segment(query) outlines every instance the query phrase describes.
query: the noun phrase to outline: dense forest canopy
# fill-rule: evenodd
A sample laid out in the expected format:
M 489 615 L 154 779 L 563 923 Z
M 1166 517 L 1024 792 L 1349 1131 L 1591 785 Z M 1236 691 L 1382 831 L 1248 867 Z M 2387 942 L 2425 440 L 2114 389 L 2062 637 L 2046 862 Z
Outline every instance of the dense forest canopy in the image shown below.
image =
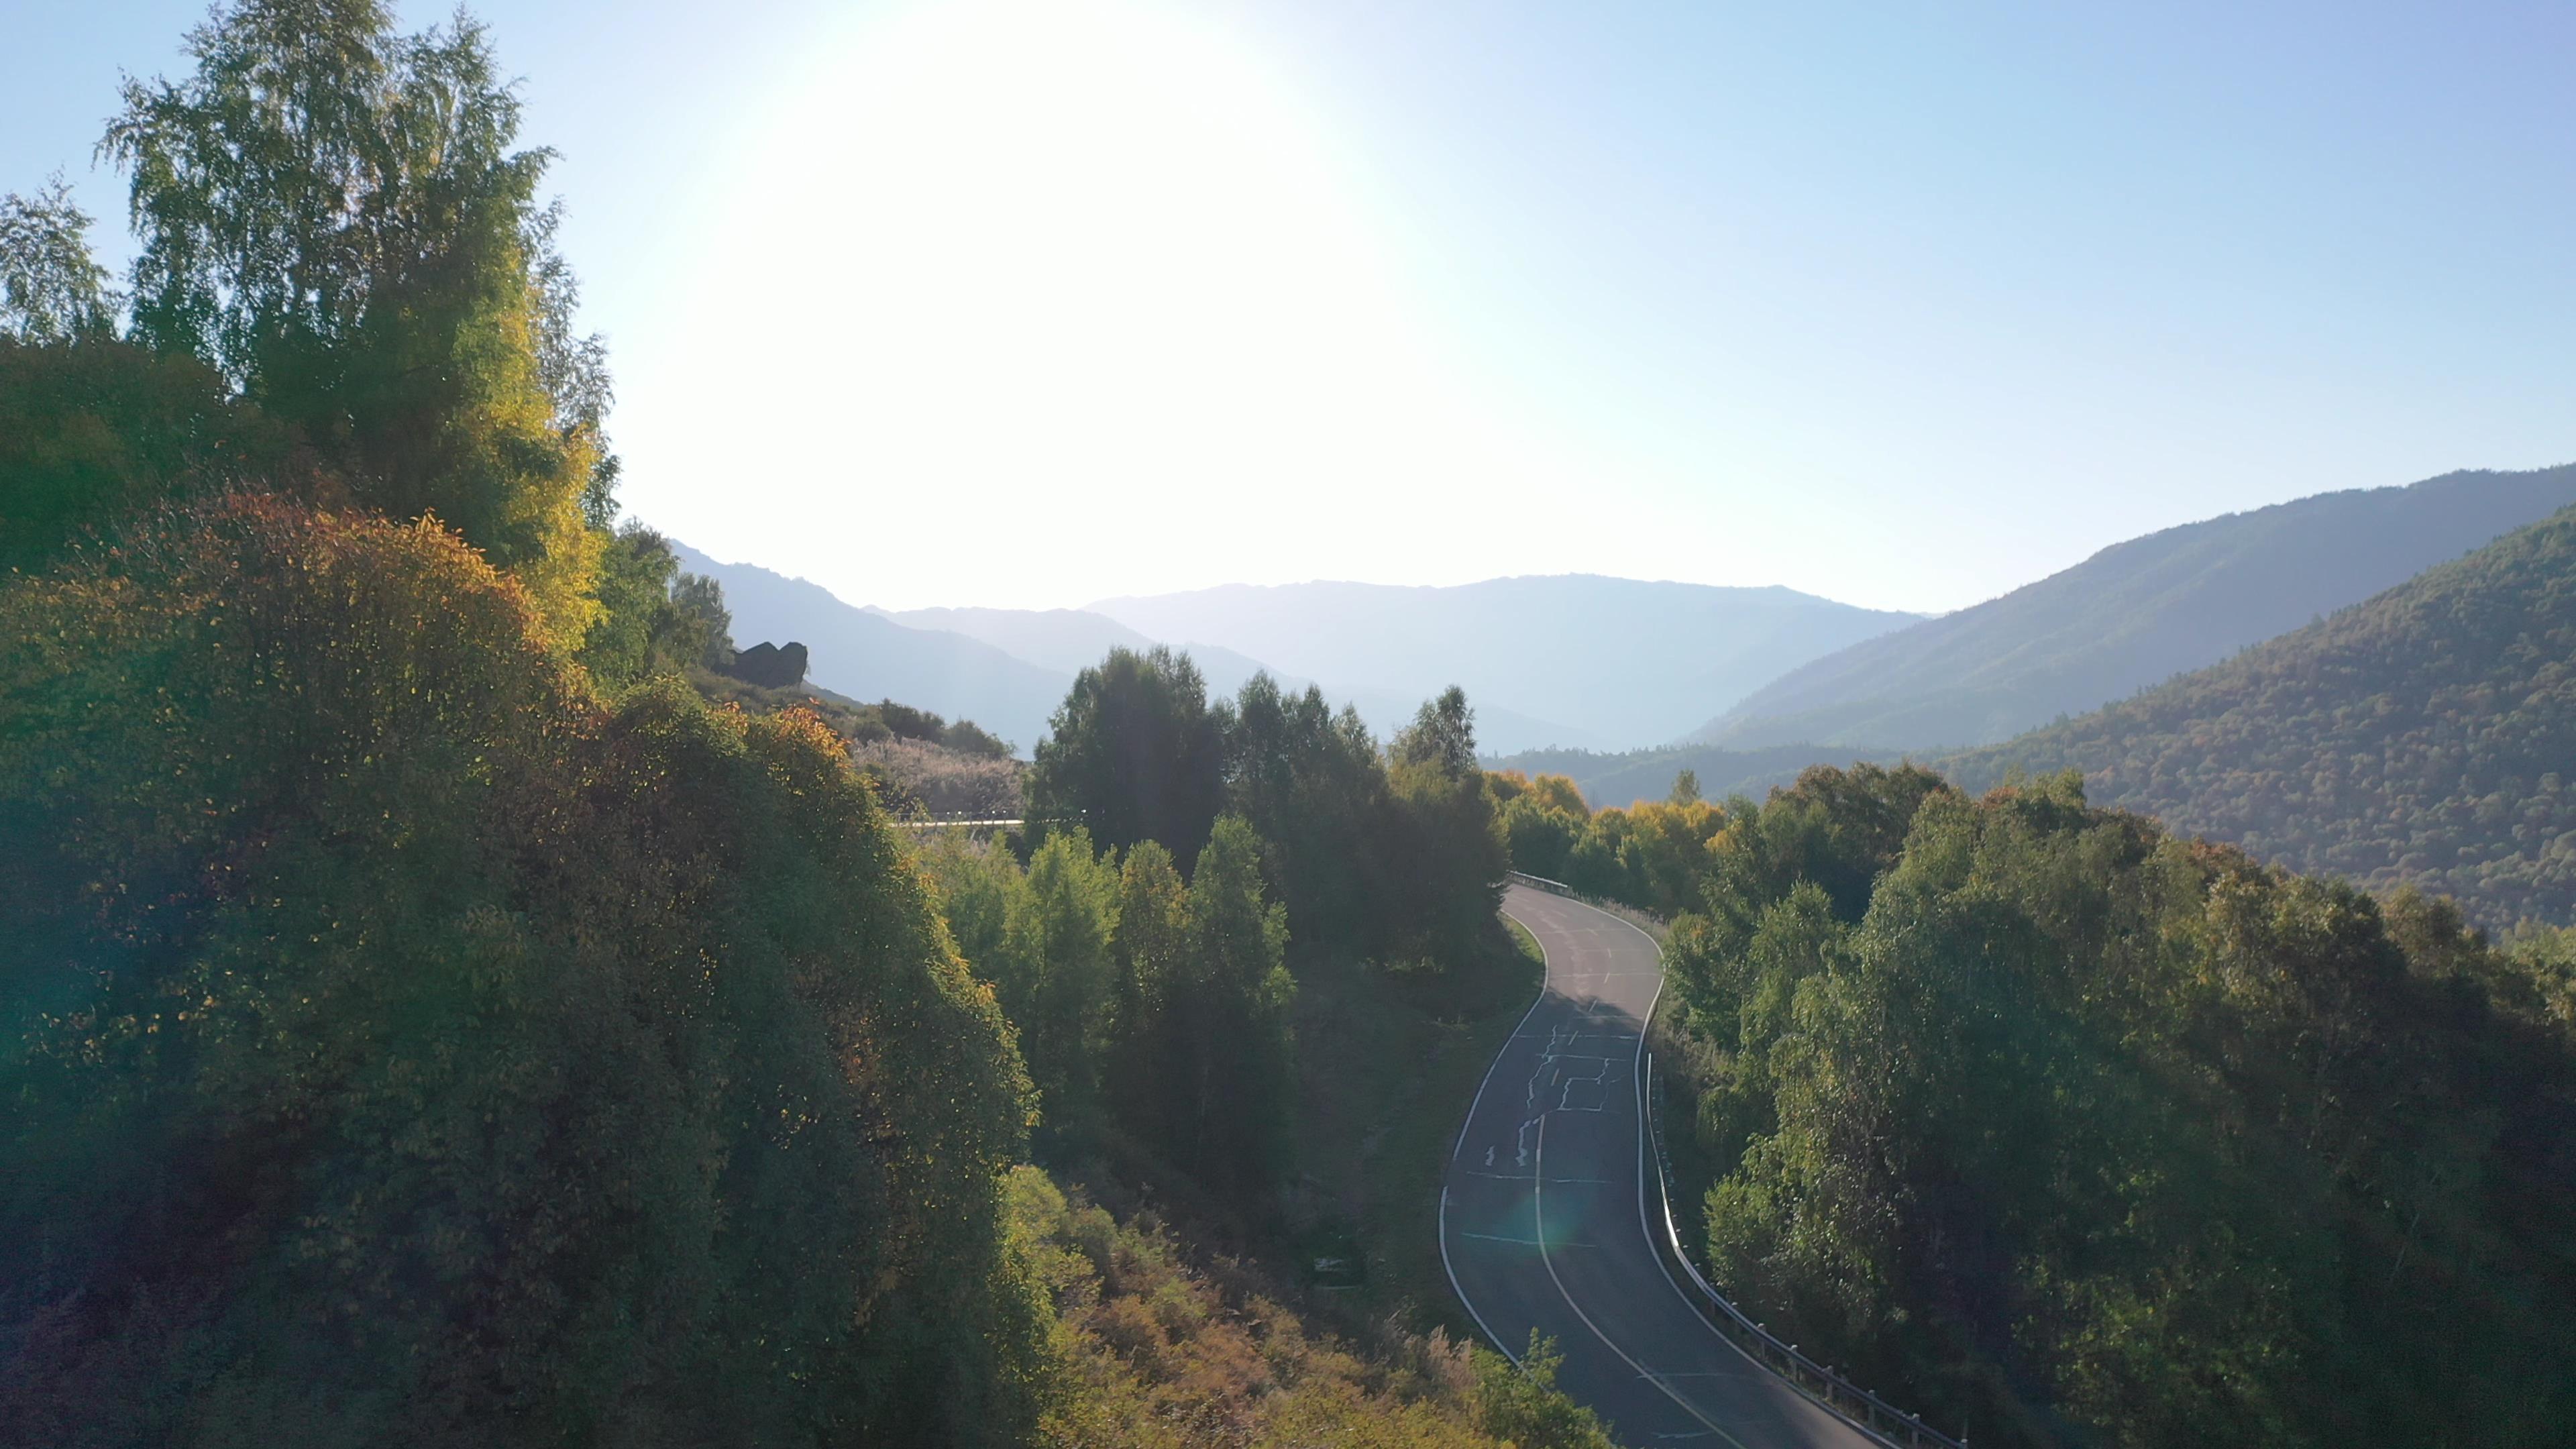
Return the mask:
M 1687 1094 L 1675 1110 L 1706 1188 L 1702 1229 L 1717 1281 L 1799 1340 L 1988 1442 L 2128 1444 L 2554 1443 L 2568 1414 L 2576 1282 L 2576 1075 L 2565 942 L 2499 953 L 2443 903 L 2404 893 L 2383 905 L 2345 885 L 2271 871 L 2233 848 L 2173 837 L 2144 817 L 2090 807 L 2071 773 L 1969 799 L 1926 770 L 1818 770 L 1761 806 L 1738 800 L 1711 843 L 1697 909 L 1675 920 L 1668 958 L 1685 1019 L 1664 1050 Z
M 1963 783 L 1982 786 L 2010 770 L 2082 770 L 2089 793 L 2107 803 L 2155 815 L 2180 831 L 2210 835 L 2302 872 L 2339 875 L 2376 890 L 2408 885 L 2456 898 L 2475 922 L 2499 931 L 2527 921 L 2558 926 L 2576 923 L 2576 624 L 2576 510 L 2563 511 L 2343 612 L 2134 698 L 1952 762 Z

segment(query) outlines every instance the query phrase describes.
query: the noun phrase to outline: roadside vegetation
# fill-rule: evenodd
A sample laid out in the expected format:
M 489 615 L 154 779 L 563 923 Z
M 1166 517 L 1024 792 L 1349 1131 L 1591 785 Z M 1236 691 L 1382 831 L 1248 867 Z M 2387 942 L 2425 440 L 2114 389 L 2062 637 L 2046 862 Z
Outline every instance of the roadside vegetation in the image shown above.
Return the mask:
M 2576 1234 L 2576 1075 L 2564 937 L 2550 933 L 2501 948 L 2465 926 L 2455 906 L 2403 890 L 2387 898 L 2265 867 L 2234 848 L 2172 836 L 2147 818 L 2088 805 L 2072 773 L 1968 797 L 1928 770 L 1818 769 L 1765 803 L 1731 801 L 1703 849 L 1694 908 L 1674 917 L 1666 952 L 1677 1009 L 1658 1034 L 1676 1160 L 1715 1281 L 1789 1336 L 1974 1442 L 2123 1444 L 2554 1443 L 2566 1415 L 2576 1275 L 2562 1249 Z

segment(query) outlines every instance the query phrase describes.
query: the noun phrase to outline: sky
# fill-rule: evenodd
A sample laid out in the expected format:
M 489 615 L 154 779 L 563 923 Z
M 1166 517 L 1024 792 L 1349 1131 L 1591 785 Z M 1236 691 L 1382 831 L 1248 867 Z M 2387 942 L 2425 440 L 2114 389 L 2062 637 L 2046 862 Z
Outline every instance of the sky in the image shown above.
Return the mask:
M 2140 532 L 2324 491 L 2576 460 L 2576 6 L 2545 4 L 1383 4 L 1365 0 L 748 0 L 494 1 L 476 7 L 526 102 L 524 141 L 557 149 L 546 190 L 565 199 L 564 246 L 612 352 L 628 513 L 715 555 L 813 578 L 855 603 L 1047 607 L 1204 585 L 1332 578 L 1426 585 L 1565 571 L 1798 589 L 1869 607 L 1945 611 L 2000 594 Z M 151 0 L 15 0 L 0 63 L 0 190 L 30 190 L 59 166 L 96 216 L 103 256 L 127 258 L 120 178 L 89 163 L 120 74 L 176 73 L 201 4 Z M 447 5 L 398 4 L 407 29 L 445 20 Z

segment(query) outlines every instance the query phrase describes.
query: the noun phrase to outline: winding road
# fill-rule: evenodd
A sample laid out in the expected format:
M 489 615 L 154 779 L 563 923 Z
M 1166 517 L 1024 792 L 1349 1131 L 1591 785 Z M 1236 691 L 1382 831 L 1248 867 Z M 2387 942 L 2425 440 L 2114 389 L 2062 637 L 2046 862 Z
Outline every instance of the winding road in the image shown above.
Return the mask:
M 1648 1223 L 1662 1212 L 1645 1139 L 1639 1072 L 1642 1029 L 1662 984 L 1661 954 L 1651 938 L 1619 917 L 1515 883 L 1503 909 L 1536 937 L 1548 961 L 1541 996 L 1496 1057 L 1468 1113 L 1444 1181 L 1439 1230 L 1443 1258 L 1459 1297 L 1492 1341 L 1517 1359 L 1535 1326 L 1563 1353 L 1558 1386 L 1605 1417 L 1621 1442 L 1641 1448 L 1670 1443 L 1765 1449 L 1788 1445 L 1862 1449 L 1876 1443 L 1760 1366 L 1709 1325 L 1656 1248 Z

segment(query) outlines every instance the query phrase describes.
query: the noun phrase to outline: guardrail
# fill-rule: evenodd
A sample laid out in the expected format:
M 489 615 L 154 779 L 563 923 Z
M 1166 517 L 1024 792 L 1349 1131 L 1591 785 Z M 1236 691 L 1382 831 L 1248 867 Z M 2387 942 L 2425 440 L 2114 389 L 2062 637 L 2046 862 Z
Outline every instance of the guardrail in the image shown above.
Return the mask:
M 1847 1380 L 1827 1365 L 1820 1364 L 1746 1314 L 1707 1280 L 1684 1246 L 1672 1210 L 1672 1170 L 1653 1075 L 1653 1054 L 1641 1051 L 1638 1092 L 1656 1165 L 1658 1207 L 1665 1233 L 1656 1246 L 1678 1264 L 1701 1295 L 1700 1309 L 1713 1327 L 1752 1359 L 1837 1416 L 1890 1449 L 1966 1449 L 1966 1438 L 1947 1435 Z M 1590 904 L 1593 898 L 1565 884 L 1515 871 L 1507 874 L 1511 881 Z
M 1654 1088 L 1652 1054 L 1645 1053 L 1640 1075 L 1640 1091 L 1657 1168 L 1658 1205 L 1665 1233 L 1661 1247 L 1679 1264 L 1703 1297 L 1702 1308 L 1710 1324 L 1754 1359 L 1842 1419 L 1886 1445 L 1910 1449 L 1966 1449 L 1967 1439 L 1948 1435 L 1864 1389 L 1774 1335 L 1714 1287 L 1691 1258 L 1680 1237 L 1672 1209 L 1670 1163 Z

